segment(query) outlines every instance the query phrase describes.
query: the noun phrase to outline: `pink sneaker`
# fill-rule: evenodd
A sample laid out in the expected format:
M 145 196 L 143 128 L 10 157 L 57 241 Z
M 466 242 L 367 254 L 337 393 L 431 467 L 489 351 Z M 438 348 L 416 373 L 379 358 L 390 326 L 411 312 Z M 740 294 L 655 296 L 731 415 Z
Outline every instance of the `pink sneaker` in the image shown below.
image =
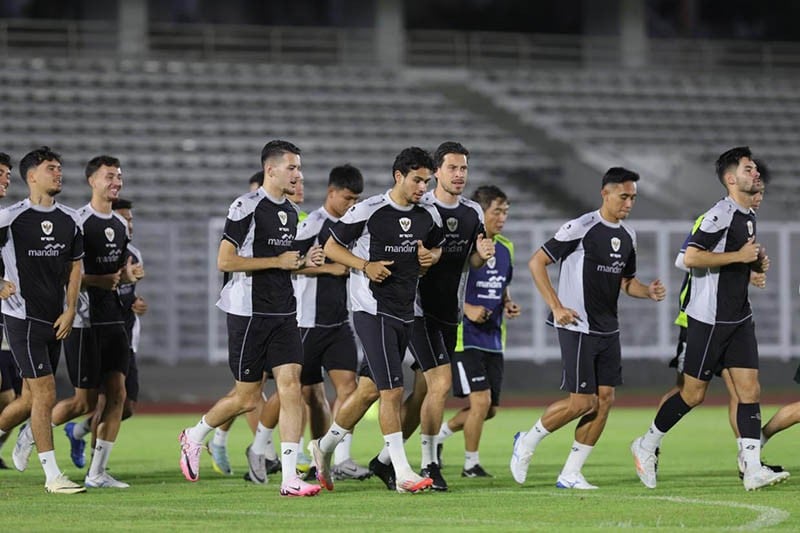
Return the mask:
M 195 443 L 188 437 L 184 429 L 179 436 L 179 440 L 181 448 L 180 467 L 184 476 L 188 481 L 195 482 L 199 479 L 199 465 L 200 455 L 203 447 L 201 443 Z
M 280 494 L 283 496 L 297 497 L 314 496 L 320 492 L 321 488 L 320 486 L 307 483 L 298 477 L 295 477 L 287 482 L 281 483 Z
M 319 439 L 314 439 L 309 442 L 307 447 L 313 460 L 313 463 L 316 467 L 316 478 L 321 483 L 319 484 L 331 492 L 334 488 L 334 484 L 330 466 L 331 458 L 332 453 L 326 453 L 321 450 L 319 446 Z

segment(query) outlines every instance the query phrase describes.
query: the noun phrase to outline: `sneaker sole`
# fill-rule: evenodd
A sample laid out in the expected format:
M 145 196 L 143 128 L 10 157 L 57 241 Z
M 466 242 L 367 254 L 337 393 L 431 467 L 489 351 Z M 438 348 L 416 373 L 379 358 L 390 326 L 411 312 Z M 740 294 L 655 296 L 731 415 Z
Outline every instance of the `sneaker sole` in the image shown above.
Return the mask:
M 787 481 L 788 480 L 790 476 L 786 476 L 774 480 L 769 483 L 756 487 L 750 488 L 745 488 L 746 491 L 754 491 L 771 486 L 777 485 Z
M 46 492 L 50 494 L 70 494 L 87 493 L 86 488 L 82 487 L 71 489 L 59 489 L 51 490 L 46 488 Z

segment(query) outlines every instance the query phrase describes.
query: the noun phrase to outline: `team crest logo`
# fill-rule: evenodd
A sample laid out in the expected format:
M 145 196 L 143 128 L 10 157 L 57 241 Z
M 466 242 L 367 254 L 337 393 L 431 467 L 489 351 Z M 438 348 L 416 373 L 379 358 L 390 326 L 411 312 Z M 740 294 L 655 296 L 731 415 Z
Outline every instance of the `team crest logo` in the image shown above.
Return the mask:
M 44 234 L 49 236 L 52 232 L 53 228 L 53 223 L 50 221 L 46 220 L 41 222 L 41 228 Z
M 496 264 L 496 258 L 493 256 L 487 260 L 487 265 L 489 269 L 494 269 Z
M 453 232 L 457 229 L 458 225 L 458 221 L 455 217 L 451 217 L 446 220 L 446 224 L 449 230 L 449 231 Z
M 748 220 L 746 224 L 748 233 L 748 235 L 752 236 L 754 233 L 753 221 Z
M 278 213 L 278 217 L 282 225 L 286 225 L 288 220 L 288 217 L 287 213 L 283 211 L 279 211 Z
M 620 239 L 616 237 L 615 237 L 611 239 L 611 246 L 614 252 L 615 252 L 619 251 L 621 243 Z
M 403 231 L 406 232 L 410 229 L 411 225 L 411 219 L 406 217 L 404 217 L 399 219 L 399 223 Z
M 104 233 L 108 241 L 111 242 L 113 241 L 115 236 L 115 232 L 113 228 L 109 227 L 105 228 Z

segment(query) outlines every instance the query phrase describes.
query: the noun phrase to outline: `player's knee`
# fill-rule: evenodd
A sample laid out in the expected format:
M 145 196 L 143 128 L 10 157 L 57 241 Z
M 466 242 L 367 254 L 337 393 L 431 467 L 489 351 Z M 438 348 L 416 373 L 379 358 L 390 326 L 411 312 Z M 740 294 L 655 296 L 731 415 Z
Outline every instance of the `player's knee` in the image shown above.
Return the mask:
M 573 418 L 586 415 L 596 410 L 597 409 L 598 401 L 597 396 L 585 394 L 575 394 L 571 396 L 568 408 Z
M 610 391 L 601 391 L 598 395 L 597 409 L 606 411 L 610 409 L 613 404 L 615 400 L 615 392 L 613 389 Z

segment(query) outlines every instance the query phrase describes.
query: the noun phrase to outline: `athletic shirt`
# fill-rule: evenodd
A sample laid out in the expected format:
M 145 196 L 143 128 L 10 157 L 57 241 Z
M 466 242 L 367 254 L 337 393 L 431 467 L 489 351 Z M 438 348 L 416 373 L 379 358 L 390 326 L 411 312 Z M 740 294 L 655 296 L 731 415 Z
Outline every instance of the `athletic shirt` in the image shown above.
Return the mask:
M 2 301 L 2 313 L 22 320 L 28 319 L 51 324 L 64 312 L 66 282 L 69 278 L 74 261 L 80 260 L 84 256 L 83 237 L 79 229 L 75 211 L 58 203 L 48 207 L 31 204 L 28 198 L 0 211 L 0 243 L 5 271 L 5 279 L 14 283 L 17 288 L 16 294 Z
M 511 281 L 513 272 L 514 250 L 513 243 L 507 238 L 501 235 L 495 235 L 494 240 L 496 254 L 481 267 L 477 269 L 470 267 L 466 283 L 465 303 L 482 306 L 492 311 L 489 319 L 483 323 L 475 323 L 464 317 L 458 329 L 456 351 L 473 348 L 491 352 L 502 352 L 505 344 L 504 291 Z
M 132 311 L 132 306 L 136 299 L 136 283 L 127 283 L 120 285 L 118 290 L 122 306 L 126 329 L 132 333 L 138 330 L 138 315 Z M 143 264 L 141 252 L 137 248 L 130 244 L 128 244 L 124 260 L 127 262 L 127 258 L 131 256 L 133 264 Z M 134 344 L 133 334 L 130 343 Z M 138 335 L 136 335 L 137 339 L 136 343 L 138 348 Z
M 752 314 L 748 294 L 751 268 L 747 263 L 733 263 L 721 267 L 709 268 L 692 268 L 691 297 L 686 309 L 687 315 L 699 321 L 709 324 L 738 324 L 750 318 Z M 756 217 L 752 210 L 739 207 L 729 196 L 716 203 L 710 210 L 706 212 L 698 230 L 689 239 L 688 245 L 703 250 L 718 253 L 738 251 L 748 240 L 756 235 Z
M 553 262 L 561 261 L 558 296 L 563 306 L 575 310 L 580 318 L 578 324 L 556 325 L 551 312 L 547 324 L 578 332 L 601 335 L 609 335 L 619 331 L 617 305 L 622 278 L 634 278 L 636 271 L 636 233 L 624 223 L 612 223 L 603 219 L 598 211 L 594 211 L 568 222 L 559 229 L 555 236 L 543 245 L 542 249 Z
M 427 201 L 402 207 L 392 200 L 388 193 L 373 196 L 353 206 L 331 229 L 331 235 L 337 242 L 346 247 L 354 243 L 352 253 L 358 257 L 371 261 L 395 261 L 388 268 L 393 274 L 381 283 L 373 283 L 363 271 L 351 271 L 350 282 L 352 310 L 394 317 L 404 322 L 412 322 L 414 318 L 414 303 L 420 269 L 418 260 L 417 241 L 421 241 L 427 249 L 441 246 L 444 241 L 441 219 L 435 207 Z
M 123 267 L 126 261 L 125 255 L 129 239 L 127 224 L 124 218 L 114 212 L 106 214 L 97 211 L 88 204 L 78 210 L 78 220 L 84 236 L 84 245 L 83 272 L 87 275 L 102 275 L 115 273 Z M 89 309 L 89 319 L 92 325 L 123 324 L 124 320 L 122 305 L 117 290 L 108 290 L 88 285 L 85 290 L 83 306 L 79 301 L 79 314 L 85 307 L 85 299 L 88 295 Z
M 336 276 L 328 274 L 320 274 L 312 276 L 298 275 L 294 281 L 295 293 L 298 303 L 298 325 L 303 328 L 320 327 L 332 327 L 348 323 L 347 294 L 347 276 Z M 330 229 L 339 219 L 327 212 L 323 206 L 308 215 L 306 219 L 302 221 L 297 231 L 297 240 L 303 242 L 309 247 L 315 244 L 324 245 L 330 235 Z M 330 260 L 326 258 L 324 263 L 331 264 Z
M 423 196 L 422 201 L 434 205 L 442 220 L 445 239 L 440 258 L 419 281 L 419 290 L 420 300 L 414 312 L 418 316 L 429 316 L 441 322 L 455 326 L 459 324 L 462 316 L 465 284 L 469 268 L 468 260 L 474 248 L 478 235 L 485 232 L 483 220 L 483 212 L 479 204 L 471 200 L 461 197 L 455 205 L 448 205 L 439 201 L 431 191 Z
M 686 308 L 690 300 L 691 282 L 691 270 L 686 268 L 683 264 L 685 251 L 691 237 L 699 228 L 702 221 L 705 215 L 701 215 L 696 220 L 690 233 L 685 240 L 676 259 L 676 266 L 686 272 L 683 279 L 679 296 L 679 312 L 674 322 L 674 324 L 684 328 L 688 327 L 688 319 L 686 313 Z
M 276 201 L 267 196 L 263 187 L 236 199 L 230 206 L 222 239 L 234 244 L 240 257 L 276 257 L 285 252 L 294 250 L 307 251 L 296 247 L 295 240 L 298 218 L 298 207 L 286 198 Z M 242 316 L 280 316 L 295 315 L 296 304 L 291 277 L 291 271 L 277 268 L 271 268 L 247 272 L 233 272 L 223 288 L 216 306 L 227 313 Z

